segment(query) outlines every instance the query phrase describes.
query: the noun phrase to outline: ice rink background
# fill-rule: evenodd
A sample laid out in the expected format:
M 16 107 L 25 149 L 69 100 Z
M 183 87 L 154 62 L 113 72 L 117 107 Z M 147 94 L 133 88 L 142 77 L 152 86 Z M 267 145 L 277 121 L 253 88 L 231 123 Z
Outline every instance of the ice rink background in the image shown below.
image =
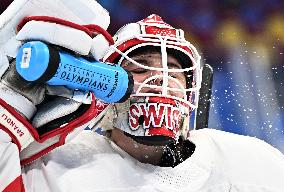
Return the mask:
M 208 63 L 213 67 L 215 72 L 214 76 L 213 93 L 209 123 L 209 127 L 220 129 L 240 134 L 253 136 L 262 139 L 275 146 L 284 153 L 284 47 L 284 0 L 251 0 L 246 2 L 238 0 L 144 0 L 97 0 L 110 12 L 111 22 L 109 30 L 112 34 L 124 24 L 140 20 L 153 13 L 161 15 L 169 24 L 184 29 L 188 40 L 195 44 L 201 54 L 203 63 Z M 0 13 L 12 0 L 0 0 Z

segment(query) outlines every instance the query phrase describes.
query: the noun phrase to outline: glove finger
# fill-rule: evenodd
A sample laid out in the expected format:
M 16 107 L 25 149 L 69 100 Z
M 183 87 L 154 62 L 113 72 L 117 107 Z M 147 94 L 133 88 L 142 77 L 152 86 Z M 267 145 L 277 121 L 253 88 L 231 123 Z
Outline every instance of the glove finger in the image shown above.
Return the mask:
M 89 92 L 84 92 L 77 90 L 72 90 L 64 86 L 51 86 L 47 85 L 46 88 L 46 94 L 49 95 L 59 96 L 71 99 L 76 101 L 79 102 L 86 104 L 91 104 L 92 100 L 92 94 Z
M 42 125 L 46 124 L 51 121 L 56 119 L 67 115 L 75 111 L 79 108 L 82 103 L 77 102 L 73 100 L 62 97 L 58 97 L 58 98 L 43 105 L 37 112 L 33 119 L 32 124 L 33 126 L 37 128 L 42 126 Z

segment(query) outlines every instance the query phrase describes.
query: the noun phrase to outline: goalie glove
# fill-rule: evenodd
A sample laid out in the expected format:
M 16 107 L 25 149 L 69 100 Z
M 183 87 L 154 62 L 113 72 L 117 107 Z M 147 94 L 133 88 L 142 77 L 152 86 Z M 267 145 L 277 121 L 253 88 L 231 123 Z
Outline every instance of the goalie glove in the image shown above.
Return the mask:
M 97 25 L 93 24 L 87 25 L 80 25 L 69 21 L 54 17 L 46 16 L 30 16 L 24 18 L 18 26 L 17 29 L 19 32 L 15 38 L 20 41 L 35 40 L 39 40 L 47 42 L 51 44 L 66 48 L 80 55 L 86 56 L 90 56 L 96 59 L 96 60 L 100 60 L 108 49 L 110 45 L 115 44 L 110 34 L 101 27 Z
M 18 48 L 23 42 L 31 40 L 39 40 L 63 47 L 81 55 L 90 56 L 99 60 L 104 51 L 104 47 L 108 47 L 112 42 L 111 36 L 104 30 L 107 26 L 100 27 L 99 25 L 79 25 L 61 18 L 56 18 L 53 15 L 49 16 L 36 16 L 26 17 L 21 23 L 18 28 L 19 32 L 15 37 L 9 38 L 5 44 L 0 46 L 0 128 L 9 134 L 13 141 L 18 146 L 20 153 L 21 163 L 25 164 L 34 160 L 70 140 L 89 125 L 95 123 L 97 119 L 97 115 L 107 106 L 101 102 L 94 99 L 94 96 L 89 93 L 84 93 L 70 90 L 64 87 L 54 87 L 41 84 L 32 84 L 25 81 L 15 73 L 15 68 L 14 59 Z M 3 19 L 13 24 L 18 17 L 26 14 L 24 6 L 16 17 L 11 13 L 11 19 L 5 18 Z M 97 3 L 88 7 L 96 7 L 98 14 L 103 15 L 106 20 L 105 10 L 101 7 L 97 7 Z M 15 26 L 12 30 L 8 30 L 4 28 L 11 25 L 1 25 L 0 33 L 6 35 L 7 31 L 17 31 Z M 60 4 L 60 1 L 56 1 L 56 5 Z M 48 2 L 39 0 L 44 4 Z M 33 5 L 33 0 L 28 1 Z M 101 107 L 99 112 L 97 105 Z M 82 0 L 78 3 L 86 2 Z M 32 15 L 32 11 L 27 15 Z M 74 18 L 73 14 L 70 18 Z M 16 9 L 9 9 L 13 11 Z
M 0 115 L 1 119 L 0 128 L 9 134 L 15 144 L 16 143 L 20 151 L 20 155 L 23 163 L 31 161 L 57 147 L 65 143 L 66 139 L 70 139 L 79 132 L 89 125 L 97 115 L 96 102 L 94 99 L 90 104 L 85 104 L 65 97 L 55 96 L 47 96 L 45 93 L 47 89 L 44 85 L 30 83 L 25 81 L 15 73 L 15 67 L 13 62 L 8 70 L 4 74 L 0 82 Z
M 92 54 L 96 59 L 100 59 L 105 50 L 113 41 L 110 35 L 105 30 L 108 28 L 110 21 L 109 13 L 97 2 L 92 0 L 73 0 L 72 3 L 68 3 L 64 0 L 16 0 L 0 15 L 0 32 L 1 36 L 0 49 L 3 49 L 5 55 L 15 58 L 18 49 L 21 45 L 22 41 L 33 40 L 40 40 L 64 47 L 82 55 Z

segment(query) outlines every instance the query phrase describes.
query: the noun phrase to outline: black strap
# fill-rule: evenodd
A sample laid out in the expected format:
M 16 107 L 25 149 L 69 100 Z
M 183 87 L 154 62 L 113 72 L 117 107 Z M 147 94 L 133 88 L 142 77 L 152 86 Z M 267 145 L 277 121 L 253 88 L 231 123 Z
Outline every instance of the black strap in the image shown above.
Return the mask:
M 187 140 L 183 140 L 180 138 L 178 143 L 172 143 L 166 146 L 163 155 L 159 164 L 159 166 L 164 167 L 174 167 L 181 163 L 187 159 L 194 153 L 196 146 L 191 141 Z
M 49 61 L 48 66 L 46 70 L 40 78 L 33 82 L 38 83 L 44 83 L 49 80 L 55 75 L 58 68 L 59 68 L 60 60 L 60 56 L 59 52 L 56 47 L 49 44 L 47 44 L 49 52 Z

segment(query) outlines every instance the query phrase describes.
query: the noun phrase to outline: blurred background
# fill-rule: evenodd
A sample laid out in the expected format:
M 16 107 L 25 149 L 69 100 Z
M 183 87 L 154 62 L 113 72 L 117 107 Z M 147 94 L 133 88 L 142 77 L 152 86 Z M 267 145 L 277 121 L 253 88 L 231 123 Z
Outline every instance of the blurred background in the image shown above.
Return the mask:
M 159 15 L 168 23 L 177 28 L 182 28 L 185 32 L 187 39 L 195 45 L 201 54 L 203 63 L 208 63 L 214 68 L 213 93 L 210 112 L 209 127 L 259 138 L 266 141 L 284 152 L 284 54 L 284 0 L 278 0 L 197 0 L 103 0 L 96 0 L 110 12 L 111 20 L 109 31 L 112 35 L 123 25 L 140 20 L 154 13 Z M 9 3 L 9 0 L 1 0 L 1 13 Z

